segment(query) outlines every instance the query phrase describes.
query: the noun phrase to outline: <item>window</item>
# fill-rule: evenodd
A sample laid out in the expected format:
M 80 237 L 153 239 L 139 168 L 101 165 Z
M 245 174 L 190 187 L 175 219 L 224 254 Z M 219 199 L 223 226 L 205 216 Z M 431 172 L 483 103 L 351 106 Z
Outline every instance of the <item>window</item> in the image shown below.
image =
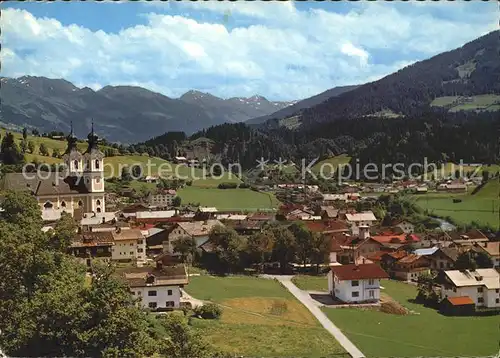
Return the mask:
M 166 307 L 174 307 L 175 305 L 174 301 L 167 301 L 166 303 Z
M 135 291 L 131 291 L 131 294 L 134 295 L 135 295 Z
M 65 201 L 62 201 L 61 203 L 61 207 L 66 208 L 66 205 Z
M 477 290 L 478 293 L 482 293 L 483 291 L 483 287 L 478 287 Z
M 99 169 L 100 163 L 98 159 L 96 159 L 95 162 L 95 168 L 98 169 Z
M 75 170 L 77 170 L 79 166 L 78 160 L 74 160 L 74 166 Z
M 143 240 L 141 239 L 139 240 L 138 241 L 137 243 L 140 245 L 143 244 Z
M 167 295 L 171 296 L 172 294 L 172 290 L 168 290 L 167 293 Z
M 133 246 L 134 246 L 134 243 L 131 243 L 128 245 Z
M 351 281 L 351 283 L 352 287 L 356 287 L 359 286 L 359 282 L 358 280 L 355 280 Z
M 484 301 L 485 300 L 481 297 L 478 298 L 478 303 L 483 303 Z
M 98 212 L 96 213 L 101 213 L 101 209 L 99 206 L 96 211 Z
M 369 279 L 368 282 L 369 285 L 374 285 L 374 279 Z
M 137 251 L 138 253 L 142 253 L 143 251 L 142 247 L 141 249 L 140 247 Z
M 457 292 L 456 289 L 456 287 L 454 287 L 453 290 L 453 292 Z
M 498 297 L 496 300 L 497 305 L 499 302 L 500 304 L 500 300 Z
M 352 297 L 359 297 L 359 292 L 357 291 L 353 292 L 352 293 Z
M 496 289 L 495 292 L 498 293 L 500 292 L 500 289 Z
M 157 291 L 155 290 L 152 290 L 148 291 L 148 296 L 157 296 Z
M 96 183 L 99 184 L 101 180 L 100 177 L 97 177 L 96 179 Z
M 99 206 L 101 205 L 101 201 L 99 199 L 96 201 L 96 205 Z
M 157 303 L 155 302 L 149 302 L 148 306 L 150 307 L 148 308 L 155 309 L 157 307 Z
M 374 298 L 375 297 L 374 292 L 373 290 L 369 290 L 369 296 L 370 298 Z
M 78 207 L 82 207 L 83 205 L 83 203 L 80 199 L 78 202 Z
M 53 208 L 53 204 L 49 201 L 47 201 L 44 205 L 44 209 L 51 209 Z
M 135 252 L 131 251 L 130 250 L 129 255 L 133 255 L 134 253 Z
M 143 292 L 139 291 L 137 292 L 140 297 L 142 294 L 142 293 Z

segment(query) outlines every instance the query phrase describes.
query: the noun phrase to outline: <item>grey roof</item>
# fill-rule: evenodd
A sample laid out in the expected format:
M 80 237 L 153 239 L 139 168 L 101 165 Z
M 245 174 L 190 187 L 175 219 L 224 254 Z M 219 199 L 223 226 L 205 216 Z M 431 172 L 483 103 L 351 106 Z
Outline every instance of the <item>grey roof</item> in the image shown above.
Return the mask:
M 68 194 L 82 194 L 89 193 L 82 177 L 70 176 L 63 179 L 59 177 L 57 173 L 47 173 L 46 177 L 42 171 L 41 175 L 34 173 L 27 173 L 26 175 L 22 173 L 6 173 L 0 187 L 5 190 L 13 190 L 15 191 L 26 190 L 37 196 L 61 195 Z

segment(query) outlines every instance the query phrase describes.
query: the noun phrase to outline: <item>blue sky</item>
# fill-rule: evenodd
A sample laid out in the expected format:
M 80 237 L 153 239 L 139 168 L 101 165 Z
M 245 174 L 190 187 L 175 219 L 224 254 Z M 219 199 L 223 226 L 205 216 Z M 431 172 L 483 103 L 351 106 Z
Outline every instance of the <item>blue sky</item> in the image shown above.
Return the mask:
M 107 2 L 4 2 L 1 20 L 2 32 L 2 76 L 32 75 L 66 79 L 81 87 L 88 86 L 97 90 L 106 85 L 137 85 L 177 98 L 192 88 L 223 97 L 261 95 L 273 100 L 287 100 L 305 98 L 335 86 L 365 83 L 382 77 L 414 62 L 454 48 L 498 28 L 498 5 L 494 2 L 341 2 L 261 2 L 257 1 L 217 2 L 128 2 L 115 3 Z

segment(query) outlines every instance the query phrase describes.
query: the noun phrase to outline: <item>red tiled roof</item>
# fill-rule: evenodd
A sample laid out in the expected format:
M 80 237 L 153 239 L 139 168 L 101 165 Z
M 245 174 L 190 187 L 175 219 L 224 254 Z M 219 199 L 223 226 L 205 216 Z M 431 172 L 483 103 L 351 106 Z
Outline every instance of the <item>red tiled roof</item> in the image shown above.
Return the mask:
M 340 231 L 347 231 L 348 227 L 346 223 L 341 221 L 330 221 L 326 222 L 322 221 L 306 221 L 305 224 L 309 231 L 313 232 L 317 232 Z
M 470 297 L 466 296 L 462 296 L 458 297 L 447 297 L 447 299 L 452 305 L 456 306 L 472 304 L 475 304 L 473 300 Z
M 332 266 L 331 269 L 335 276 L 336 276 L 341 280 L 347 280 L 370 279 L 376 279 L 389 278 L 388 274 L 377 264 L 374 263 L 370 264 L 362 264 L 358 265 L 352 264 L 346 265 Z
M 412 263 L 418 260 L 422 256 L 414 254 L 410 254 L 401 258 L 398 262 L 399 263 L 411 264 Z
M 378 235 L 371 237 L 375 240 L 381 243 L 399 243 L 416 242 L 420 241 L 419 237 L 413 234 L 408 236 L 411 240 L 407 240 L 407 236 L 406 234 L 402 234 L 398 235 L 394 234 L 385 233 L 382 235 Z
M 397 260 L 399 260 L 403 258 L 409 254 L 405 251 L 401 251 L 403 250 L 399 251 L 398 251 L 387 253 L 387 255 Z

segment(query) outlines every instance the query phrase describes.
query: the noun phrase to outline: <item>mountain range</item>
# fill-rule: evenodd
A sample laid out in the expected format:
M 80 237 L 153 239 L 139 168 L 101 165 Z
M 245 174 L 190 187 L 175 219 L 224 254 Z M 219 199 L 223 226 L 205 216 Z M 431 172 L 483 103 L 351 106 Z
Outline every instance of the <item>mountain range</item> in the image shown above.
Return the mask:
M 239 97 L 223 99 L 210 94 L 197 91 L 189 91 L 176 99 L 138 87 L 126 86 L 107 86 L 97 91 L 87 88 L 79 88 L 65 80 L 26 76 L 18 78 L 1 78 L 2 109 L 0 124 L 7 125 L 35 127 L 42 131 L 57 130 L 68 131 L 71 121 L 78 136 L 86 135 L 93 117 L 98 131 L 108 140 L 125 143 L 138 143 L 171 131 L 182 131 L 189 135 L 202 129 L 226 123 L 244 122 L 265 132 L 284 127 L 293 130 L 298 128 L 305 133 L 309 142 L 319 139 L 345 136 L 349 130 L 349 123 L 337 127 L 329 125 L 338 121 L 380 119 L 397 120 L 422 117 L 426 112 L 438 113 L 442 115 L 462 113 L 480 114 L 484 112 L 493 113 L 500 110 L 500 30 L 489 33 L 454 50 L 442 53 L 424 61 L 417 62 L 379 80 L 358 86 L 336 87 L 305 100 L 289 102 L 272 102 L 258 95 L 249 98 Z M 346 128 L 345 133 L 338 132 L 341 127 Z
M 63 79 L 51 79 L 43 77 L 24 76 L 19 78 L 1 77 L 1 88 L 2 108 L 0 122 L 5 126 L 36 128 L 42 132 L 57 130 L 67 132 L 72 121 L 76 136 L 86 136 L 93 118 L 95 120 L 96 131 L 111 141 L 130 143 L 141 141 L 167 131 L 183 131 L 189 134 L 204 128 L 223 123 L 239 122 L 269 114 L 293 104 L 295 102 L 272 102 L 261 96 L 256 95 L 249 98 L 239 97 L 225 99 L 197 91 L 190 91 L 175 99 L 140 87 L 128 86 L 106 86 L 96 92 L 88 87 L 80 88 Z

